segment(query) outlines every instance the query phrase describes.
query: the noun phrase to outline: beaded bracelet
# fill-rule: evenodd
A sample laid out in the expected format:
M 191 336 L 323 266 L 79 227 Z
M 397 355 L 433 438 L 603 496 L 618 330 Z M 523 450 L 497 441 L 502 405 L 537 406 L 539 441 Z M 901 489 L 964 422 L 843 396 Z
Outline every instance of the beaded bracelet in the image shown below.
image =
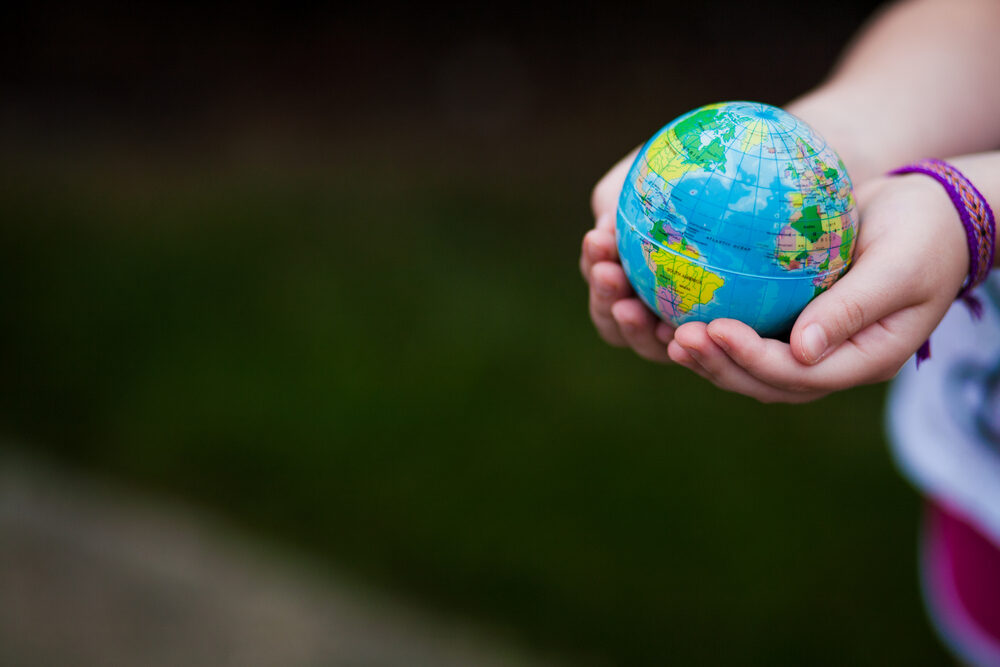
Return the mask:
M 925 159 L 915 163 L 903 166 L 889 172 L 889 175 L 920 173 L 930 176 L 942 184 L 959 214 L 960 219 L 965 229 L 970 255 L 969 273 L 955 299 L 962 299 L 977 320 L 982 314 L 982 305 L 970 292 L 986 278 L 993 265 L 995 249 L 995 221 L 993 211 L 979 190 L 955 167 L 941 160 Z M 929 339 L 922 344 L 917 353 L 917 365 L 930 358 L 930 344 Z

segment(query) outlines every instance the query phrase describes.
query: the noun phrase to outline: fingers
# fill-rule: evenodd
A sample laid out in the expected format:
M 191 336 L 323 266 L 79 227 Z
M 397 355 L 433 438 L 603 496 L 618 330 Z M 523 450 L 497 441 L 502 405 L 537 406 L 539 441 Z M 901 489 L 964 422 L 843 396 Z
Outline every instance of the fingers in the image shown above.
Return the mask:
M 581 250 L 580 265 L 581 272 L 585 280 L 591 282 L 590 274 L 593 267 L 597 262 L 612 261 L 617 261 L 617 250 L 613 226 L 610 231 L 603 229 L 599 226 L 591 230 L 584 236 Z
M 676 330 L 674 340 L 669 347 L 668 352 L 672 360 L 694 370 L 721 389 L 742 394 L 765 403 L 780 402 L 798 403 L 816 399 L 822 396 L 824 392 L 795 393 L 774 387 L 757 379 L 731 359 L 709 336 L 706 324 L 701 322 L 691 322 L 683 325 Z M 684 356 L 694 359 L 697 369 L 684 362 Z
M 714 381 L 709 374 L 701 365 L 685 348 L 675 341 L 671 341 L 667 347 L 668 355 L 671 361 L 688 369 L 710 382 Z
M 816 364 L 849 338 L 892 313 L 920 302 L 921 296 L 901 283 L 899 263 L 872 251 L 859 257 L 855 265 L 826 291 L 810 302 L 797 319 L 790 337 L 791 350 L 795 359 L 804 364 Z
M 593 266 L 590 275 L 590 299 L 589 304 L 591 318 L 602 338 L 609 344 L 620 347 L 628 344 L 621 331 L 618 323 L 612 314 L 612 306 L 621 299 L 625 299 L 631 295 L 631 289 L 621 266 L 613 262 L 599 262 Z
M 602 338 L 613 346 L 631 346 L 642 358 L 658 362 L 669 361 L 666 348 L 673 331 L 657 319 L 638 299 L 632 298 L 632 291 L 623 269 L 617 261 L 617 253 L 612 233 L 602 228 L 608 226 L 599 219 L 597 228 L 588 232 L 584 239 L 581 260 L 581 270 L 590 287 L 589 305 L 591 318 Z
M 639 299 L 635 298 L 622 267 L 615 262 L 605 261 L 594 264 L 590 274 L 590 315 L 601 337 L 610 344 L 621 347 L 628 346 L 645 359 L 663 363 L 669 361 L 667 346 L 673 336 L 673 329 L 654 315 Z
M 762 338 L 746 324 L 733 319 L 719 319 L 710 323 L 707 328 L 708 335 L 738 365 L 756 379 L 777 389 L 798 394 L 825 393 L 857 385 L 885 380 L 892 376 L 912 353 L 912 349 L 898 343 L 898 334 L 878 322 L 862 332 L 863 345 L 853 340 L 847 340 L 827 355 L 822 362 L 812 365 L 803 364 L 796 359 L 789 345 L 773 339 Z M 900 317 L 906 319 L 910 316 L 904 312 Z
M 669 361 L 667 347 L 656 335 L 656 331 L 659 321 L 638 298 L 621 299 L 614 303 L 611 309 L 611 313 L 623 337 L 629 346 L 640 356 L 648 360 L 663 363 Z
M 590 287 L 589 304 L 591 317 L 601 337 L 614 346 L 631 346 L 641 357 L 661 363 L 669 360 L 666 349 L 673 332 L 668 327 L 664 330 L 661 323 L 638 299 L 632 298 L 632 291 L 618 258 L 615 236 L 617 202 L 628 171 L 637 152 L 633 151 L 614 166 L 595 186 L 591 201 L 596 226 L 584 236 L 580 260 L 580 271 Z

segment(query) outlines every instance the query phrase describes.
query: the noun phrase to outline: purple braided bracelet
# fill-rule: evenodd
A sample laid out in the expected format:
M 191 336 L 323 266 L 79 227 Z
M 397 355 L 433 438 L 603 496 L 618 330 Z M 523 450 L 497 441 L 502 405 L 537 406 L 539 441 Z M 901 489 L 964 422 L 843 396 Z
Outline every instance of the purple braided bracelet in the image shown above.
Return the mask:
M 969 274 L 958 292 L 957 299 L 962 299 L 976 319 L 982 316 L 982 305 L 970 292 L 985 280 L 994 263 L 996 229 L 993 211 L 981 193 L 958 169 L 944 161 L 935 159 L 927 159 L 889 171 L 889 175 L 920 173 L 934 178 L 944 187 L 957 211 L 966 233 L 970 256 Z M 917 365 L 930 358 L 930 342 L 928 338 L 917 351 Z

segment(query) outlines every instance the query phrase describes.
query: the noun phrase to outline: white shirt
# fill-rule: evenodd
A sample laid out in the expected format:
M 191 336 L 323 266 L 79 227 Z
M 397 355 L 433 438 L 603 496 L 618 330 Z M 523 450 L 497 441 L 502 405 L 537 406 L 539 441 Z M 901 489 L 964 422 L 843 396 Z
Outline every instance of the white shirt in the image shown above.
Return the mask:
M 895 458 L 905 474 L 924 492 L 951 505 L 1000 545 L 1000 270 L 996 270 L 974 293 L 984 305 L 983 319 L 976 321 L 962 302 L 955 302 L 931 337 L 932 357 L 917 370 L 912 359 L 894 381 L 889 394 L 887 426 Z

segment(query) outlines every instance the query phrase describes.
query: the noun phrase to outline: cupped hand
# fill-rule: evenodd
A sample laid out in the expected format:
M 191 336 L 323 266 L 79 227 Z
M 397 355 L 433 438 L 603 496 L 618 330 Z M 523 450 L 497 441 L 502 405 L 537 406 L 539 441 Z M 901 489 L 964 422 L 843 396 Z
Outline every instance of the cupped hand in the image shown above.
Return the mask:
M 935 329 L 953 301 L 968 271 L 968 250 L 964 231 L 953 206 L 941 186 L 922 174 L 873 180 L 858 191 L 860 226 L 853 267 L 828 290 L 812 301 L 797 318 L 788 343 L 760 337 L 751 327 L 733 319 L 720 319 L 707 323 L 687 323 L 677 328 L 667 346 L 669 358 L 701 375 L 719 387 L 767 402 L 802 402 L 816 399 L 834 391 L 891 379 Z
M 673 329 L 656 317 L 635 295 L 619 262 L 615 236 L 616 213 L 619 197 L 628 171 L 638 151 L 633 151 L 614 166 L 596 185 L 592 197 L 592 208 L 596 226 L 584 236 L 580 260 L 580 269 L 589 286 L 589 306 L 591 318 L 601 337 L 609 344 L 620 347 L 630 347 L 643 358 L 658 362 L 669 362 L 667 346 L 673 337 Z

